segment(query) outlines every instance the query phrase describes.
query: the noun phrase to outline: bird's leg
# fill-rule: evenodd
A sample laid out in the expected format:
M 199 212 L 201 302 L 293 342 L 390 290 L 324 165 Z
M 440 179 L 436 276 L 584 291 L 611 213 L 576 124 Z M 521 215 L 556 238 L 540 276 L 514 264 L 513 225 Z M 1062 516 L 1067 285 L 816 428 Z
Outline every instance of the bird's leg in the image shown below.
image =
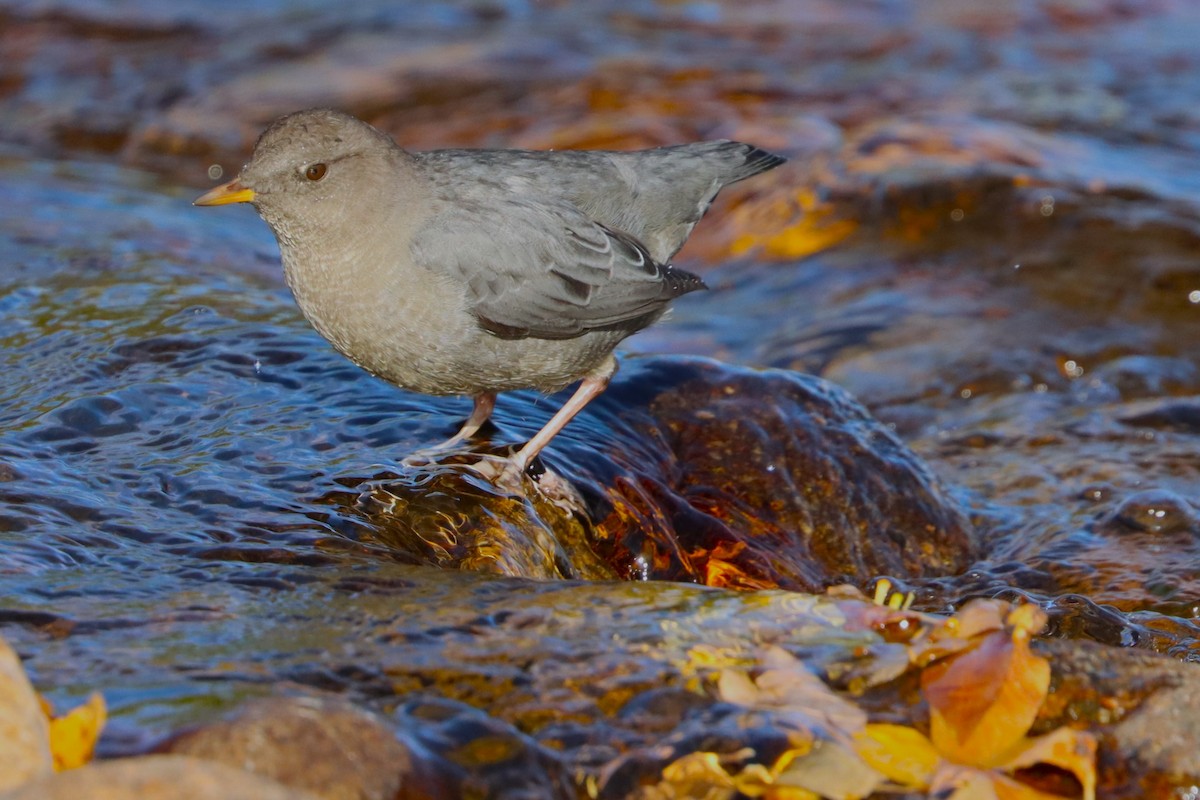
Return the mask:
M 475 435 L 479 430 L 489 419 L 494 409 L 496 400 L 496 394 L 492 392 L 486 392 L 473 397 L 474 404 L 472 412 L 457 434 L 437 447 L 438 450 L 449 449 Z
M 617 360 L 610 354 L 606 360 L 583 380 L 573 395 L 533 438 L 528 441 L 510 460 L 505 472 L 519 476 L 523 474 L 533 460 L 548 443 L 593 399 L 606 389 L 617 370 Z
M 473 397 L 474 405 L 471 414 L 458 432 L 451 438 L 441 443 L 428 448 L 424 448 L 403 459 L 403 463 L 410 466 L 418 466 L 429 462 L 431 457 L 450 450 L 476 434 L 479 430 L 488 420 L 494 409 L 496 398 L 496 394 L 492 392 L 486 392 Z

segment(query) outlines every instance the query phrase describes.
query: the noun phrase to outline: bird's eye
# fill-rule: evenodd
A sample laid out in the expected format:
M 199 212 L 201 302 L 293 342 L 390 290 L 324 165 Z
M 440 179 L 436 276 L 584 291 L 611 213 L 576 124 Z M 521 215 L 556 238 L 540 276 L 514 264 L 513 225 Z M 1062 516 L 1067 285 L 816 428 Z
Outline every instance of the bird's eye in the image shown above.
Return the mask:
M 317 163 L 309 166 L 305 172 L 305 177 L 311 181 L 318 181 L 322 179 L 327 172 L 327 165 L 323 163 Z

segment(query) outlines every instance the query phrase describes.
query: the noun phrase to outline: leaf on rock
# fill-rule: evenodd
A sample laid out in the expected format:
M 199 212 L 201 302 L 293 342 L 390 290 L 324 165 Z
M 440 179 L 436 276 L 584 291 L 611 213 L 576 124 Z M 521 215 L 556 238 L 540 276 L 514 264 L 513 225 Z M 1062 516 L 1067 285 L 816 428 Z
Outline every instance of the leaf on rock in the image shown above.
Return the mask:
M 1012 609 L 1011 605 L 1003 601 L 978 599 L 968 603 L 956 614 L 948 620 L 946 628 L 959 638 L 969 639 L 987 633 L 1003 629 Z M 1037 607 L 1026 604 L 1023 608 L 1035 609 Z
M 1010 771 L 1038 765 L 1050 765 L 1073 774 L 1082 787 L 1084 800 L 1094 800 L 1096 783 L 1096 754 L 1097 744 L 1095 738 L 1089 733 L 1064 727 L 1042 736 L 1026 740 L 1019 752 L 1001 766 Z
M 935 664 L 922 674 L 922 689 L 931 709 L 931 738 L 936 748 L 950 760 L 960 764 L 989 768 L 1003 763 L 1031 726 L 1048 692 L 1050 676 L 1050 662 L 1030 652 L 1028 630 L 1018 627 L 1009 632 L 997 631 L 986 635 L 977 647 L 948 661 Z
M 77 768 L 91 761 L 99 737 L 107 718 L 106 705 L 100 693 L 93 693 L 86 703 L 73 709 L 65 715 L 50 718 L 49 724 L 50 746 L 55 768 L 59 771 Z
M 871 723 L 856 738 L 857 753 L 866 763 L 892 781 L 907 787 L 918 788 L 928 786 L 940 760 L 940 755 L 925 735 L 910 727 L 884 723 Z
M 911 625 L 908 643 L 886 645 L 908 651 L 912 666 L 935 661 L 921 672 L 921 689 L 930 709 L 930 735 L 899 724 L 866 723 L 865 712 L 836 693 L 791 654 L 777 646 L 764 651 L 757 674 L 729 665 L 719 673 L 717 692 L 727 702 L 775 713 L 775 720 L 811 736 L 768 766 L 752 763 L 732 774 L 714 754 L 696 754 L 676 761 L 663 774 L 663 782 L 638 795 L 645 800 L 692 797 L 726 800 L 738 795 L 776 800 L 809 800 L 816 797 L 851 800 L 883 790 L 917 790 L 948 800 L 1060 800 L 1064 798 L 1018 780 L 1017 771 L 1032 767 L 1052 767 L 1059 771 L 1049 775 L 1072 786 L 1065 773 L 1075 777 L 1084 800 L 1095 800 L 1096 741 L 1090 734 L 1065 728 L 1031 739 L 1026 736 L 1049 692 L 1050 663 L 1030 650 L 1030 638 L 1044 627 L 1046 615 L 1034 605 L 1014 606 L 997 601 L 976 601 L 949 620 L 876 606 L 858 617 L 856 622 Z
M 782 648 L 772 647 L 765 652 L 762 661 L 765 668 L 753 681 L 746 673 L 736 670 L 723 670 L 718 678 L 717 691 L 722 700 L 751 708 L 768 709 L 797 713 L 811 719 L 824 730 L 851 736 L 864 728 L 867 718 L 864 711 L 836 694 L 801 662 Z
M 732 777 L 722 764 L 720 755 L 712 752 L 696 752 L 684 756 L 668 764 L 663 770 L 661 780 L 656 784 L 642 787 L 634 796 L 639 800 L 673 800 L 677 798 L 695 798 L 699 800 L 729 800 L 737 791 Z
M 779 760 L 772 771 L 776 773 L 773 784 L 777 791 L 785 789 L 798 789 L 811 793 L 815 796 L 832 800 L 856 800 L 872 794 L 886 781 L 885 775 L 868 764 L 851 748 L 836 741 L 827 741 L 818 742 L 809 752 L 795 756 L 789 753 Z M 768 795 L 776 798 L 782 795 Z
M 1046 612 L 1034 604 L 1022 604 L 1013 609 L 1008 615 L 1006 619 L 1007 624 L 1015 629 L 1023 631 L 1030 636 L 1040 634 L 1045 627 L 1047 620 Z

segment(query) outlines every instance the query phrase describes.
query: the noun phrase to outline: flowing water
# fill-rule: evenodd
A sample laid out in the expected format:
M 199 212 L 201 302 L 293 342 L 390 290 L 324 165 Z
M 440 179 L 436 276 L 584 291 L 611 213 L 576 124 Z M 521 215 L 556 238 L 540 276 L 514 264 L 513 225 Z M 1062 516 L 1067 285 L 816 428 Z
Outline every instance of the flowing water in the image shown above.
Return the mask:
M 878 2 L 365 3 L 332 10 L 320 3 L 40 3 L 0 2 L 0 625 L 40 685 L 64 700 L 101 688 L 116 714 L 108 752 L 136 749 L 150 737 L 283 682 L 347 691 L 383 706 L 411 687 L 412 675 L 453 675 L 459 650 L 511 678 L 511 660 L 550 664 L 567 646 L 553 637 L 556 623 L 588 638 L 618 627 L 650 643 L 668 624 L 734 626 L 782 600 L 669 584 L 560 584 L 435 569 L 460 543 L 427 535 L 419 548 L 399 546 L 355 490 L 416 448 L 448 436 L 470 409 L 467 400 L 418 397 L 371 378 L 337 355 L 301 318 L 282 282 L 270 233 L 249 208 L 192 209 L 190 199 L 245 158 L 254 132 L 277 112 L 329 102 L 370 117 L 407 145 L 640 146 L 705 137 L 741 137 L 793 157 L 790 165 L 730 192 L 702 225 L 679 263 L 702 273 L 713 291 L 681 299 L 670 319 L 628 342 L 625 353 L 710 356 L 733 365 L 814 373 L 843 386 L 925 461 L 968 515 L 978 544 L 969 568 L 894 577 L 928 609 L 947 609 L 973 595 L 1028 596 L 1051 609 L 1056 633 L 1200 658 L 1200 79 L 1200 10 L 1185 2 Z M 621 398 L 644 388 L 638 368 L 572 425 L 546 458 L 593 500 L 630 469 L 595 453 L 619 447 L 652 461 L 663 448 L 621 422 Z M 561 401 L 521 391 L 500 398 L 493 443 L 527 439 Z M 529 526 L 496 517 L 566 576 L 604 577 L 609 566 L 564 567 L 545 540 L 555 523 L 527 508 Z M 440 536 L 469 524 L 461 496 L 439 488 L 424 497 Z M 651 691 L 655 658 L 604 675 L 634 693 Z M 467 486 L 485 505 L 496 493 L 480 480 Z M 538 636 L 514 639 L 531 618 Z

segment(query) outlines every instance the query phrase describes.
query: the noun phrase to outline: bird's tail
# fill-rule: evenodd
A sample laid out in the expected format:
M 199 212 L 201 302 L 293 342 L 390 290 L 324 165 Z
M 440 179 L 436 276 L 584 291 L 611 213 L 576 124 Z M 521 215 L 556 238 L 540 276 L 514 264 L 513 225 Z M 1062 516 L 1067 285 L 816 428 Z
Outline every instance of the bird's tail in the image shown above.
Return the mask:
M 730 170 L 724 185 L 728 185 L 770 170 L 786 162 L 787 158 L 770 152 L 750 144 L 733 141 L 725 141 L 720 143 L 721 147 L 731 155 L 739 156 L 741 160 Z

